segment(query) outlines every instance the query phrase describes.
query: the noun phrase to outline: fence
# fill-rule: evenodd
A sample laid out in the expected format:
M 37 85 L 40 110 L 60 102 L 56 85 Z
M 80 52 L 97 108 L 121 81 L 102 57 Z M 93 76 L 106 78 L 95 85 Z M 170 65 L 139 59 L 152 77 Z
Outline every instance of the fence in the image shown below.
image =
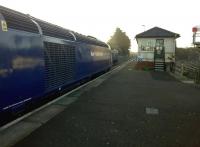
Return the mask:
M 191 79 L 193 79 L 196 84 L 200 84 L 200 66 L 197 65 L 192 63 L 176 63 L 175 68 L 175 73 L 177 74 L 181 74 L 179 75 L 185 76 Z

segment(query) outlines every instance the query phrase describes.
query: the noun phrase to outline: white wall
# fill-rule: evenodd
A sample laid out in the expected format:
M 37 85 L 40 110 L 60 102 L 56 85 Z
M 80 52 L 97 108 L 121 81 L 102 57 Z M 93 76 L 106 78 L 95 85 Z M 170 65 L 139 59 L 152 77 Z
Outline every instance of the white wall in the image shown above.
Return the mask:
M 139 38 L 137 39 L 138 47 L 138 55 L 143 58 L 143 61 L 153 61 L 154 59 L 154 49 L 156 41 L 156 39 L 164 39 L 165 53 L 165 61 L 168 62 L 172 61 L 167 58 L 169 57 L 173 57 L 171 56 L 175 55 L 175 50 L 176 40 L 173 38 Z

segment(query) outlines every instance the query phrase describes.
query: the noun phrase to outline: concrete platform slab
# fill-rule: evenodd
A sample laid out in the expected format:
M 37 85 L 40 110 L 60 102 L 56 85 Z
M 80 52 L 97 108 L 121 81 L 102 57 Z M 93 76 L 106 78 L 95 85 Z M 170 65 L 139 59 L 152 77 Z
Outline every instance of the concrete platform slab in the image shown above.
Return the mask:
M 63 105 L 67 106 L 72 103 L 76 101 L 78 98 L 79 97 L 69 97 L 67 96 L 63 98 L 55 103 L 55 104 L 59 105 Z
M 14 145 L 17 141 L 21 140 L 25 137 L 29 135 L 32 131 L 40 127 L 42 124 L 38 122 L 29 122 L 24 121 L 20 122 L 11 127 L 10 128 L 3 131 L 1 131 L 0 136 L 0 146 L 3 147 L 8 147 Z
M 58 114 L 63 111 L 66 107 L 61 105 L 51 105 L 34 114 L 25 119 L 24 120 L 24 121 L 33 122 L 44 124 L 45 123 Z

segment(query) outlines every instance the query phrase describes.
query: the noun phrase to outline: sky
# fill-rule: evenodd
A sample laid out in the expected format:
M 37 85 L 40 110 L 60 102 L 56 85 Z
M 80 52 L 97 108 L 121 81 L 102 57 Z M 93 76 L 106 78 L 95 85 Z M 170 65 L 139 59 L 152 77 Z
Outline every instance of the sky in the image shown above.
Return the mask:
M 180 34 L 181 37 L 177 39 L 177 47 L 187 47 L 192 45 L 192 27 L 200 24 L 200 14 L 199 10 L 200 0 L 55 0 L 9 0 L 0 0 L 0 5 L 4 6 L 35 17 L 52 23 L 77 32 L 81 33 L 85 35 L 90 35 L 95 37 L 105 42 L 107 42 L 114 33 L 116 28 L 117 27 L 121 28 L 128 36 L 131 40 L 131 51 L 137 51 L 137 44 L 135 40 L 135 35 L 156 26 L 163 28 L 176 33 Z

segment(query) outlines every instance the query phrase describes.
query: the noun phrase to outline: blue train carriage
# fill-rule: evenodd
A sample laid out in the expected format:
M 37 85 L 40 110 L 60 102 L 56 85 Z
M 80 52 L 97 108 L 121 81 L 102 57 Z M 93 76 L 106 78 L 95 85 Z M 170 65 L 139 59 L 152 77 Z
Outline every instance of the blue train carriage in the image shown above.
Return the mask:
M 24 109 L 27 104 L 36 101 L 40 101 L 41 98 L 47 95 L 51 92 L 56 92 L 67 86 L 92 75 L 110 68 L 112 64 L 111 57 L 111 52 L 106 44 L 94 38 L 85 36 L 77 33 L 52 24 L 46 22 L 29 16 L 9 9 L 4 7 L 0 6 L 0 24 L 1 22 L 0 31 L 0 114 L 7 112 L 15 113 Z

